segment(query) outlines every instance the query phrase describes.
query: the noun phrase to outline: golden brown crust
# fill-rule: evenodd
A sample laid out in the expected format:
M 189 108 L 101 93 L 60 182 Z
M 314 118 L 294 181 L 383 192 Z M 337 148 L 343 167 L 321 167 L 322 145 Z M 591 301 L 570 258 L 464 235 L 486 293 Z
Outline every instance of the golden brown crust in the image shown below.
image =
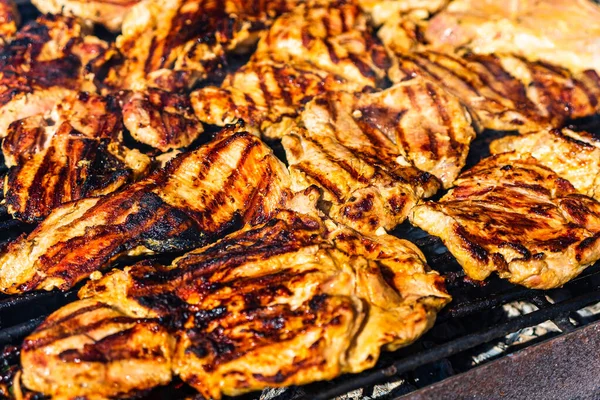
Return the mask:
M 113 307 L 129 318 L 154 318 L 169 330 L 175 341 L 172 363 L 172 371 L 208 398 L 219 399 L 223 394 L 234 395 L 268 387 L 301 384 L 323 379 L 331 379 L 345 372 L 358 372 L 374 365 L 382 348 L 392 350 L 412 342 L 431 326 L 437 311 L 449 301 L 442 279 L 434 272 L 427 272 L 422 253 L 408 242 L 389 236 L 367 237 L 328 221 L 306 215 L 285 211 L 263 225 L 239 231 L 210 246 L 196 250 L 178 259 L 170 267 L 160 267 L 144 261 L 122 271 L 115 270 L 99 280 L 91 282 L 80 291 L 81 306 L 69 306 L 51 317 L 50 321 L 80 312 L 86 307 Z M 78 378 L 47 376 L 46 385 L 40 385 L 40 364 L 51 366 L 60 361 L 54 357 L 57 341 L 40 341 L 40 337 L 53 337 L 58 333 L 47 324 L 27 339 L 22 359 L 27 373 L 26 384 L 47 394 L 80 395 L 84 392 L 71 384 Z M 70 331 L 62 335 L 63 344 L 71 341 L 70 348 L 81 349 L 81 341 Z M 95 368 L 94 360 L 81 360 L 80 368 Z M 105 388 L 114 388 L 112 377 L 108 376 L 102 382 Z M 89 329 L 90 323 L 72 322 L 83 330 Z M 128 340 L 120 348 L 131 349 L 135 340 Z M 153 382 L 139 374 L 137 381 Z
M 440 237 L 471 278 L 481 281 L 494 272 L 514 283 L 533 288 L 546 289 L 560 286 L 576 276 L 600 257 L 600 236 L 597 232 L 600 225 L 600 204 L 591 198 L 578 194 L 571 184 L 526 154 L 519 156 L 509 152 L 486 159 L 457 179 L 454 188 L 438 202 L 428 202 L 415 207 L 409 217 L 411 222 L 432 234 Z

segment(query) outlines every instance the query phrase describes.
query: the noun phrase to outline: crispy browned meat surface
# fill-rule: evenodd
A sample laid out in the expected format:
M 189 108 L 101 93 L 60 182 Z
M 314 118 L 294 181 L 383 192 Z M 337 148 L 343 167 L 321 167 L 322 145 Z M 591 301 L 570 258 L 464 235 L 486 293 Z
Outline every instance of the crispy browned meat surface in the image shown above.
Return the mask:
M 40 289 L 67 289 L 93 272 L 102 269 L 119 256 L 181 251 L 211 242 L 235 228 L 246 223 L 261 223 L 285 202 L 290 180 L 282 163 L 274 157 L 270 149 L 251 134 L 232 128 L 221 133 L 216 140 L 192 152 L 181 154 L 164 168 L 120 191 L 101 197 L 84 199 L 58 207 L 30 234 L 21 237 L 7 247 L 0 258 L 0 291 L 14 293 Z
M 426 18 L 444 7 L 450 0 L 358 0 L 358 3 L 365 12 L 369 13 L 375 25 L 381 25 L 393 19 L 397 19 L 401 15 L 409 15 L 418 18 Z
M 390 70 L 391 81 L 398 82 L 411 76 L 419 75 L 435 81 L 442 85 L 467 105 L 481 128 L 500 130 L 517 130 L 522 133 L 533 132 L 545 128 L 563 126 L 568 120 L 593 115 L 600 111 L 600 80 L 595 72 L 591 71 L 575 75 L 562 68 L 540 62 L 530 62 L 515 56 L 475 55 L 471 54 L 463 56 L 454 55 L 433 51 L 401 52 L 395 53 L 398 61 Z
M 353 92 L 363 90 L 362 86 L 321 70 L 310 64 L 299 65 L 281 64 L 268 61 L 250 62 L 226 78 L 221 87 L 206 87 L 191 93 L 191 100 L 198 118 L 205 123 L 221 126 L 241 120 L 245 121 L 249 127 L 257 129 L 263 136 L 270 138 L 280 138 L 295 120 L 305 104 L 317 95 L 340 90 Z
M 521 136 L 508 136 L 491 143 L 490 150 L 492 154 L 497 154 L 509 152 L 514 152 L 519 156 L 523 154 L 529 154 L 537 160 L 539 164 L 551 169 L 561 177 L 568 180 L 579 192 L 599 200 L 600 194 L 600 145 L 591 134 L 584 132 L 575 132 L 568 129 L 559 130 L 543 131 Z
M 3 151 L 7 166 L 11 167 L 4 181 L 4 196 L 8 211 L 16 218 L 30 222 L 38 221 L 47 216 L 54 208 L 71 201 L 110 193 L 145 174 L 150 168 L 150 158 L 138 151 L 128 149 L 120 143 L 123 123 L 117 99 L 84 93 L 64 99 L 49 116 L 38 115 L 14 122 L 9 127 L 8 134 L 3 143 Z
M 262 2 L 250 0 L 229 0 L 225 1 L 205 0 L 178 0 L 166 2 L 161 0 L 147 0 L 133 7 L 124 19 L 121 36 L 117 38 L 116 47 L 124 59 L 122 63 L 108 74 L 106 83 L 110 86 L 131 89 L 141 89 L 149 85 L 168 89 L 191 87 L 196 81 L 220 70 L 225 62 L 225 55 L 230 52 L 247 52 L 255 44 L 261 31 L 270 24 L 272 18 L 288 10 L 296 4 L 298 0 L 281 0 Z
M 85 66 L 105 49 L 106 44 L 93 36 L 86 36 L 81 26 L 73 19 L 57 15 L 46 15 L 26 24 L 10 43 L 0 48 L 0 137 L 4 137 L 8 126 L 11 122 L 34 115 L 48 112 L 65 97 L 80 90 L 94 92 L 95 88 L 91 81 L 93 78 L 86 73 Z
M 276 19 L 270 29 L 259 42 L 251 60 L 258 61 L 267 59 L 282 63 L 295 64 L 309 63 L 322 70 L 364 86 L 376 86 L 384 79 L 386 70 L 390 65 L 390 60 L 384 48 L 376 39 L 367 23 L 367 18 L 358 6 L 348 1 L 340 0 L 325 4 L 302 5 Z
M 140 142 L 151 146 L 163 152 L 188 146 L 201 135 L 204 130 L 200 120 L 195 116 L 189 96 L 183 93 L 174 93 L 149 87 L 145 92 L 134 92 L 128 95 L 123 106 L 123 115 L 124 123 L 134 139 Z
M 311 216 L 285 211 L 263 225 L 234 233 L 213 245 L 190 252 L 167 268 L 142 262 L 122 271 L 115 270 L 101 279 L 88 284 L 79 294 L 83 299 L 55 313 L 34 333 L 26 339 L 22 353 L 25 386 L 49 395 L 71 397 L 100 393 L 105 396 L 153 387 L 170 379 L 169 368 L 207 398 L 218 399 L 223 395 L 235 395 L 268 387 L 301 384 L 335 377 L 346 372 L 358 372 L 374 365 L 382 349 L 393 350 L 411 343 L 432 325 L 437 311 L 449 301 L 442 279 L 434 272 L 428 272 L 421 252 L 410 243 L 390 236 L 366 237 Z M 131 380 L 124 384 L 120 374 L 129 367 L 135 369 Z M 166 327 L 172 338 L 163 334 Z
M 103 25 L 110 30 L 116 32 L 120 30 L 123 19 L 127 13 L 133 6 L 142 0 L 30 0 L 42 13 L 60 14 L 77 17 L 85 21 Z
M 600 6 L 589 0 L 531 0 L 509 1 L 483 0 L 455 0 L 450 3 L 448 7 L 432 19 L 426 32 L 426 38 L 437 48 L 452 48 L 465 47 L 474 52 L 486 54 L 497 53 L 515 53 L 534 60 L 543 60 L 575 70 L 594 69 L 600 72 Z
M 13 0 L 0 0 L 0 45 L 4 45 L 11 40 L 17 31 L 19 22 L 20 22 L 20 16 L 16 4 Z
M 314 184 L 324 189 L 324 200 L 330 203 L 329 216 L 362 232 L 373 232 L 381 228 L 392 229 L 406 218 L 408 212 L 418 199 L 433 195 L 441 185 L 435 176 L 445 185 L 450 185 L 464 165 L 470 142 L 475 135 L 465 110 L 456 99 L 432 83 L 416 78 L 383 91 L 367 94 L 332 93 L 315 99 L 306 106 L 299 123 L 284 136 L 283 141 L 295 190 L 300 190 Z
M 485 159 L 472 169 L 464 173 L 455 183 L 455 187 L 438 202 L 426 202 L 414 208 L 409 217 L 412 223 L 432 234 L 441 237 L 444 243 L 463 267 L 468 276 L 477 280 L 483 280 L 495 271 L 501 277 L 530 288 L 547 289 L 560 286 L 576 276 L 600 258 L 600 204 L 592 198 L 579 194 L 571 184 L 526 154 L 519 156 L 509 153 Z

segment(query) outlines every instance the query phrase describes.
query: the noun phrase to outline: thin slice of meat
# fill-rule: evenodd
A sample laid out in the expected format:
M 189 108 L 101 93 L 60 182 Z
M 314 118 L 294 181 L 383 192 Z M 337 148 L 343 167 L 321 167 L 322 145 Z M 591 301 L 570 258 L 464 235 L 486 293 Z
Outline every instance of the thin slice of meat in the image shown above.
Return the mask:
M 61 14 L 76 17 L 85 21 L 102 25 L 111 31 L 116 32 L 120 31 L 123 20 L 128 11 L 142 0 L 30 0 L 42 13 Z
M 85 31 L 74 19 L 56 15 L 46 15 L 28 23 L 18 31 L 14 39 L 0 49 L 0 137 L 5 137 L 8 126 L 14 121 L 34 115 L 47 113 L 66 96 L 82 91 L 96 91 L 92 81 L 94 77 L 87 73 L 85 66 L 106 48 L 106 44 L 97 38 L 85 36 Z
M 328 212 L 331 217 L 362 232 L 374 232 L 381 228 L 392 229 L 406 218 L 409 211 L 419 199 L 433 195 L 442 184 L 449 187 L 464 165 L 470 144 L 475 135 L 468 115 L 456 98 L 447 94 L 433 83 L 416 78 L 380 92 L 360 94 L 334 93 L 319 97 L 307 104 L 298 124 L 285 135 L 282 141 L 286 154 L 295 190 L 299 191 L 314 184 L 323 189 Z
M 134 92 L 126 96 L 123 106 L 123 117 L 124 123 L 133 138 L 138 141 L 164 152 L 185 147 L 195 141 L 204 131 L 203 125 L 196 116 L 188 95 L 183 93 L 174 93 L 149 87 L 145 92 Z
M 259 134 L 270 139 L 280 139 L 293 123 L 307 102 L 317 95 L 337 91 L 361 91 L 364 87 L 338 76 L 328 73 L 309 64 L 282 64 L 266 61 L 250 62 L 226 78 L 220 87 L 206 87 L 191 93 L 191 100 L 197 116 L 201 121 L 212 125 L 223 126 L 243 120 L 249 128 L 256 129 Z
M 600 203 L 589 197 L 579 194 L 570 183 L 539 163 L 536 159 L 526 154 L 519 157 L 510 152 L 485 159 L 458 178 L 453 189 L 438 202 L 426 202 L 413 208 L 409 218 L 412 223 L 433 235 L 439 236 L 470 278 L 481 281 L 494 272 L 513 283 L 536 289 L 547 289 L 562 286 L 600 258 Z
M 588 132 L 577 132 L 567 129 L 559 130 L 543 131 L 521 136 L 508 136 L 491 142 L 490 149 L 492 154 L 512 152 L 518 157 L 524 154 L 529 154 L 537 160 L 539 164 L 551 169 L 561 177 L 567 180 L 581 193 L 600 200 L 600 144 Z
M 504 55 L 481 55 L 469 54 L 461 56 L 427 50 L 410 53 L 402 51 L 395 54 L 398 61 L 390 70 L 389 74 L 392 81 L 397 82 L 418 75 L 435 81 L 461 99 L 469 108 L 481 128 L 497 130 L 514 130 L 525 133 L 563 126 L 571 120 L 591 116 L 600 112 L 600 80 L 595 72 L 591 71 L 580 74 L 573 74 L 563 68 L 540 62 L 530 62 L 520 57 Z
M 389 230 L 401 223 L 419 199 L 432 196 L 442 185 L 449 186 L 464 166 L 470 143 L 475 135 L 468 115 L 457 99 L 430 82 L 416 78 L 379 92 L 359 94 L 333 93 L 318 97 L 307 105 L 301 115 L 300 122 L 285 135 L 282 141 L 285 150 L 294 187 L 298 191 L 315 184 L 324 190 L 327 211 L 331 217 L 362 232 L 374 232 L 382 228 Z
M 411 343 L 431 327 L 437 313 L 450 299 L 438 274 L 427 269 L 423 254 L 412 243 L 390 236 L 369 237 L 317 217 L 284 210 L 267 223 L 231 234 L 213 245 L 195 250 L 178 259 L 168 268 L 143 261 L 122 271 L 116 270 L 84 287 L 79 294 L 82 299 L 52 315 L 40 328 L 25 340 L 22 353 L 23 381 L 28 388 L 54 396 L 73 397 L 97 394 L 107 397 L 132 391 L 149 389 L 169 379 L 168 369 L 195 388 L 206 398 L 219 399 L 224 395 L 236 395 L 269 387 L 296 385 L 333 378 L 343 373 L 361 371 L 374 365 L 382 350 L 394 350 Z M 115 373 L 139 365 L 130 380 L 125 382 Z M 165 329 L 171 336 L 171 340 L 164 335 Z
M 377 26 L 381 25 L 391 20 L 396 19 L 400 16 L 404 16 L 408 15 L 412 18 L 418 18 L 425 19 L 445 7 L 449 0 L 358 0 L 358 3 L 364 11 L 370 15 L 374 24 Z
M 425 33 L 427 40 L 436 48 L 448 48 L 452 50 L 462 47 L 479 54 L 504 53 L 513 53 L 534 60 L 541 60 L 565 67 L 574 71 L 593 69 L 600 71 L 600 6 L 589 0 L 527 0 L 513 1 L 479 0 L 454 0 L 441 12 L 432 18 Z
M 253 135 L 234 127 L 224 131 L 212 142 L 194 151 L 182 154 L 146 178 L 121 190 L 102 197 L 95 197 L 72 202 L 57 208 L 30 234 L 22 236 L 8 246 L 0 257 L 0 290 L 7 293 L 16 293 L 42 289 L 49 290 L 56 288 L 66 290 L 92 273 L 107 267 L 112 261 L 122 256 L 183 251 L 209 243 L 245 224 L 264 223 L 288 198 L 289 178 L 284 166 L 273 154 L 271 150 Z
M 379 43 L 368 25 L 368 19 L 357 5 L 341 0 L 326 4 L 302 5 L 276 19 L 270 29 L 258 43 L 257 49 L 252 58 L 253 61 L 271 60 L 283 63 L 301 64 L 307 62 L 320 69 L 360 85 L 376 87 L 384 80 L 386 71 L 390 65 L 390 60 L 383 46 Z

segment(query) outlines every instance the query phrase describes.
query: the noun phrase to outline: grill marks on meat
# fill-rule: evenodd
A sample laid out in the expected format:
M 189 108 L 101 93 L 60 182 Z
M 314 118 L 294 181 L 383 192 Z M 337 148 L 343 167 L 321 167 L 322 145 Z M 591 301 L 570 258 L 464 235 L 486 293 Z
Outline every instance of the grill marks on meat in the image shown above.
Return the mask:
M 123 106 L 123 117 L 125 125 L 135 140 L 151 146 L 163 152 L 188 146 L 202 134 L 203 126 L 195 115 L 188 95 L 181 93 L 172 93 L 158 89 L 150 88 L 144 92 L 135 92 L 128 95 Z
M 130 150 L 121 145 L 122 119 L 116 99 L 81 92 L 78 96 L 68 98 L 58 105 L 48 118 L 39 115 L 15 122 L 10 125 L 8 134 L 3 143 L 3 152 L 10 168 L 4 183 L 5 199 L 8 211 L 16 218 L 29 222 L 36 222 L 47 216 L 54 208 L 71 201 L 110 193 L 146 173 L 150 166 L 150 159 L 136 150 Z
M 25 385 L 50 395 L 86 396 L 98 383 L 86 385 L 87 380 L 99 376 L 96 372 L 128 362 L 144 364 L 147 358 L 136 355 L 141 336 L 127 335 L 117 348 L 126 350 L 114 356 L 101 344 L 91 343 L 82 332 L 128 331 L 131 319 L 142 319 L 140 330 L 156 321 L 168 330 L 174 341 L 172 353 L 161 352 L 168 340 L 162 336 L 143 348 L 146 354 L 156 351 L 156 371 L 163 371 L 170 360 L 173 372 L 208 398 L 239 394 L 268 387 L 301 384 L 335 377 L 344 372 L 357 372 L 374 365 L 382 348 L 392 350 L 412 342 L 431 326 L 438 310 L 450 300 L 436 272 L 426 272 L 423 255 L 410 243 L 388 236 L 371 238 L 307 215 L 286 211 L 262 225 L 237 232 L 211 246 L 196 250 L 178 259 L 168 268 L 141 262 L 122 271 L 115 270 L 100 280 L 89 283 L 80 293 L 81 300 L 56 313 L 26 341 L 22 355 Z M 127 389 L 145 390 L 157 384 L 156 373 L 146 368 L 136 373 L 133 385 L 125 386 L 114 385 L 120 378 L 107 373 L 101 379 L 103 394 L 110 396 Z M 48 374 L 53 364 L 60 364 L 69 374 Z M 122 326 L 116 327 L 111 311 L 118 308 Z M 163 333 L 158 327 L 151 338 Z M 86 354 L 99 355 L 90 360 Z M 73 369 L 67 367 L 78 362 Z
M 120 191 L 101 197 L 84 199 L 58 207 L 30 234 L 22 237 L 10 244 L 0 259 L 0 289 L 7 293 L 16 293 L 39 289 L 67 289 L 93 272 L 101 269 L 120 256 L 184 251 L 212 241 L 241 225 L 261 223 L 269 218 L 287 199 L 288 176 L 284 166 L 275 158 L 270 149 L 254 136 L 245 132 L 236 132 L 232 129 L 224 132 L 213 142 L 192 152 L 182 154 L 162 169 Z
M 516 130 L 522 133 L 533 132 L 545 128 L 562 126 L 569 120 L 593 115 L 599 112 L 599 80 L 597 74 L 592 71 L 576 76 L 561 68 L 539 62 L 529 62 L 516 56 L 474 55 L 458 56 L 432 51 L 421 51 L 412 53 L 400 52 L 396 54 L 398 62 L 390 71 L 390 77 L 395 83 L 416 75 L 436 81 L 463 101 L 475 117 L 481 128 L 500 130 Z
M 425 34 L 426 39 L 437 49 L 447 49 L 466 48 L 474 52 L 483 54 L 500 53 L 512 53 L 526 57 L 531 60 L 541 60 L 563 66 L 574 71 L 589 69 L 600 70 L 600 6 L 589 0 L 555 0 L 549 1 L 527 0 L 516 2 L 500 2 L 492 0 L 454 0 L 441 12 L 431 19 Z
M 347 1 L 335 1 L 327 4 L 300 5 L 290 12 L 278 18 L 270 29 L 259 42 L 252 60 L 257 61 L 268 59 L 278 62 L 302 64 L 308 62 L 317 68 L 361 85 L 374 87 L 385 78 L 386 69 L 390 67 L 390 60 L 384 48 L 375 38 L 367 24 L 367 19 L 358 6 Z
M 301 190 L 315 183 L 324 191 L 324 200 L 329 203 L 327 211 L 332 218 L 363 232 L 373 232 L 381 228 L 392 229 L 406 218 L 409 211 L 419 199 L 433 195 L 441 186 L 439 182 L 449 185 L 464 165 L 470 142 L 475 135 L 467 115 L 457 99 L 447 95 L 430 83 L 416 78 L 380 92 L 365 94 L 334 93 L 317 98 L 308 104 L 301 116 L 301 122 L 284 136 L 283 141 L 295 190 Z
M 413 208 L 410 217 L 411 222 L 430 233 L 440 237 L 471 278 L 481 281 L 494 272 L 514 283 L 537 289 L 547 289 L 560 286 L 576 276 L 600 258 L 600 204 L 591 198 L 579 194 L 571 184 L 528 155 L 517 156 L 509 153 L 487 158 L 457 179 L 454 188 L 438 202 L 428 202 Z
M 26 24 L 16 35 L 12 41 L 0 49 L 0 137 L 4 137 L 8 126 L 11 122 L 34 115 L 48 112 L 65 97 L 80 90 L 95 91 L 90 77 L 86 76 L 85 65 L 105 49 L 105 43 L 91 36 L 84 37 L 83 28 L 72 19 L 58 15 L 46 15 Z
M 149 0 L 134 6 L 123 21 L 123 34 L 117 39 L 116 47 L 125 59 L 123 64 L 109 73 L 107 83 L 120 88 L 139 89 L 147 85 L 160 87 L 168 90 L 191 87 L 197 80 L 219 72 L 225 62 L 226 53 L 247 51 L 257 42 L 260 31 L 266 28 L 275 16 L 288 10 L 296 4 L 296 0 L 280 0 L 268 2 L 258 2 L 247 0 L 229 0 L 224 2 L 212 0 L 179 0 L 175 1 Z
M 361 91 L 363 87 L 321 70 L 309 64 L 300 65 L 280 64 L 267 61 L 250 62 L 226 78 L 220 88 L 206 87 L 191 93 L 191 99 L 197 118 L 206 123 L 221 126 L 243 120 L 249 127 L 256 128 L 264 136 L 272 139 L 281 137 L 294 121 L 305 104 L 315 96 L 334 91 Z
M 17 31 L 19 22 L 20 22 L 20 16 L 16 4 L 13 0 L 0 0 L 0 45 L 4 45 L 11 40 Z
M 142 0 L 42 0 L 33 0 L 31 1 L 42 13 L 61 14 L 76 17 L 88 22 L 99 23 L 114 32 L 118 32 L 121 28 L 124 17 L 131 8 Z
M 582 194 L 599 199 L 600 193 L 600 145 L 592 134 L 585 132 L 575 132 L 567 129 L 559 130 L 544 131 L 521 136 L 509 136 L 492 142 L 490 148 L 491 154 L 497 154 L 509 152 L 515 152 L 517 158 L 529 153 L 539 164 L 551 169 L 561 177 L 569 181 Z

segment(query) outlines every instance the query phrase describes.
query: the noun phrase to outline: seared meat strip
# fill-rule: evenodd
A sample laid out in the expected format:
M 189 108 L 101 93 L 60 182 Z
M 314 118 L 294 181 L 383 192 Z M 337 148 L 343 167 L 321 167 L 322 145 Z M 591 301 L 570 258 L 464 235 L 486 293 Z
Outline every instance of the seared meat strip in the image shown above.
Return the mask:
M 270 149 L 251 134 L 232 128 L 221 133 L 216 140 L 192 152 L 182 154 L 148 177 L 117 192 L 101 197 L 84 199 L 58 207 L 30 234 L 22 236 L 7 247 L 0 258 L 0 290 L 7 293 L 16 293 L 39 289 L 50 290 L 54 288 L 67 289 L 120 256 L 182 251 L 211 242 L 235 228 L 246 223 L 261 223 L 285 202 L 290 181 L 284 166 L 272 153 Z
M 226 78 L 220 88 L 206 87 L 191 93 L 191 100 L 197 116 L 202 122 L 222 126 L 241 120 L 245 121 L 249 127 L 255 128 L 264 136 L 272 139 L 281 137 L 294 121 L 305 104 L 315 96 L 328 92 L 343 90 L 353 92 L 362 90 L 363 86 L 348 81 L 342 78 L 318 69 L 309 64 L 300 65 L 278 64 L 271 61 L 262 61 L 258 62 L 250 62 Z
M 0 45 L 4 45 L 11 40 L 17 31 L 20 20 L 20 16 L 15 2 L 12 0 L 0 0 Z
M 492 154 L 497 154 L 509 152 L 515 152 L 518 157 L 524 154 L 529 154 L 537 160 L 539 164 L 551 169 L 561 177 L 568 180 L 579 192 L 600 200 L 600 143 L 594 140 L 591 134 L 584 132 L 579 133 L 567 129 L 559 130 L 543 131 L 521 136 L 508 136 L 491 143 L 490 150 Z
M 304 4 L 278 18 L 260 41 L 252 58 L 253 61 L 272 60 L 276 62 L 298 64 L 309 63 L 320 69 L 363 86 L 377 86 L 385 77 L 385 71 L 390 67 L 390 60 L 383 46 L 378 42 L 367 24 L 367 18 L 357 5 L 343 0 L 337 0 L 329 3 L 312 5 Z
M 600 80 L 595 72 L 590 71 L 584 75 L 576 76 L 561 68 L 539 62 L 528 62 L 524 59 L 512 56 L 480 55 L 469 54 L 462 57 L 433 51 L 422 51 L 412 53 L 400 52 L 396 54 L 398 62 L 390 71 L 390 79 L 395 82 L 417 75 L 436 81 L 462 100 L 468 106 L 481 128 L 500 130 L 516 130 L 522 133 L 538 131 L 545 128 L 563 126 L 568 120 L 593 115 L 600 111 Z
M 455 183 L 455 187 L 438 202 L 427 202 L 414 207 L 409 217 L 412 223 L 434 235 L 439 236 L 470 277 L 477 280 L 483 280 L 494 272 L 513 283 L 536 289 L 547 289 L 560 286 L 576 276 L 600 258 L 600 203 L 589 197 L 579 194 L 570 183 L 525 154 L 519 157 L 510 152 L 485 159 L 472 169 L 464 173 Z
M 91 36 L 85 36 L 81 26 L 73 19 L 57 15 L 46 15 L 26 24 L 10 43 L 0 48 L 0 137 L 4 137 L 8 126 L 11 122 L 34 115 L 47 113 L 63 98 L 80 90 L 94 92 L 95 88 L 91 81 L 94 78 L 86 75 L 85 66 L 105 48 L 105 43 Z
M 202 124 L 195 115 L 188 95 L 181 93 L 172 93 L 158 89 L 150 88 L 143 92 L 135 92 L 127 95 L 123 107 L 123 117 L 125 125 L 135 140 L 151 146 L 163 152 L 188 146 L 201 135 L 204 130 Z
M 121 25 L 125 16 L 130 9 L 142 0 L 30 0 L 42 13 L 60 14 L 77 17 L 87 22 L 97 23 L 103 25 L 108 29 L 114 32 L 118 32 L 121 28 Z
M 476 53 L 488 54 L 495 53 L 513 53 L 526 57 L 531 60 L 542 60 L 577 71 L 588 69 L 600 70 L 600 6 L 589 0 L 525 0 L 504 2 L 493 0 L 456 0 L 451 2 L 447 8 L 435 16 L 430 22 L 425 34 L 427 40 L 436 48 L 452 48 L 465 47 Z
M 220 399 L 222 395 L 235 395 L 268 387 L 286 386 L 333 378 L 345 372 L 359 372 L 374 365 L 382 349 L 393 350 L 411 343 L 432 325 L 437 311 L 450 301 L 438 273 L 428 271 L 422 254 L 414 245 L 391 236 L 368 237 L 312 216 L 286 211 L 264 224 L 232 234 L 213 245 L 190 252 L 167 267 L 141 262 L 122 271 L 115 270 L 99 280 L 91 282 L 80 291 L 81 300 L 53 314 L 43 326 L 25 340 L 22 351 L 23 381 L 28 388 L 54 396 L 74 397 L 95 394 L 111 396 L 125 392 L 148 389 L 168 379 L 167 366 L 206 398 Z M 130 382 L 124 383 L 115 372 L 140 364 Z M 162 326 L 169 330 L 175 343 L 171 353 Z M 116 347 L 106 345 L 117 338 L 121 339 Z M 141 321 L 134 331 L 132 321 Z M 153 360 L 156 368 L 148 368 Z
M 247 52 L 257 42 L 259 33 L 269 25 L 273 17 L 292 8 L 298 0 L 281 0 L 261 2 L 250 0 L 228 0 L 224 1 L 204 0 L 178 0 L 166 2 L 162 0 L 147 0 L 133 7 L 124 20 L 121 35 L 117 38 L 116 47 L 124 59 L 122 64 L 111 70 L 105 82 L 113 87 L 129 89 L 143 89 L 148 85 L 170 90 L 191 87 L 196 81 L 220 70 L 226 61 L 225 57 L 228 52 Z
M 16 218 L 29 222 L 39 221 L 45 217 L 55 208 L 67 202 L 110 193 L 144 175 L 150 168 L 150 158 L 136 150 L 130 150 L 121 145 L 122 119 L 116 98 L 81 93 L 62 101 L 48 117 L 38 115 L 14 122 L 10 125 L 8 134 L 3 143 L 3 150 L 7 166 L 11 167 L 4 181 L 4 195 L 8 212 Z
M 333 93 L 318 97 L 307 105 L 301 116 L 300 123 L 285 135 L 282 142 L 286 153 L 295 191 L 315 184 L 323 189 L 325 200 L 331 204 L 328 211 L 331 217 L 362 232 L 373 232 L 381 228 L 392 229 L 406 218 L 408 211 L 420 198 L 432 196 L 441 186 L 435 176 L 446 186 L 450 185 L 464 165 L 470 141 L 475 137 L 468 115 L 457 100 L 432 83 L 416 78 L 383 91 L 370 94 Z

